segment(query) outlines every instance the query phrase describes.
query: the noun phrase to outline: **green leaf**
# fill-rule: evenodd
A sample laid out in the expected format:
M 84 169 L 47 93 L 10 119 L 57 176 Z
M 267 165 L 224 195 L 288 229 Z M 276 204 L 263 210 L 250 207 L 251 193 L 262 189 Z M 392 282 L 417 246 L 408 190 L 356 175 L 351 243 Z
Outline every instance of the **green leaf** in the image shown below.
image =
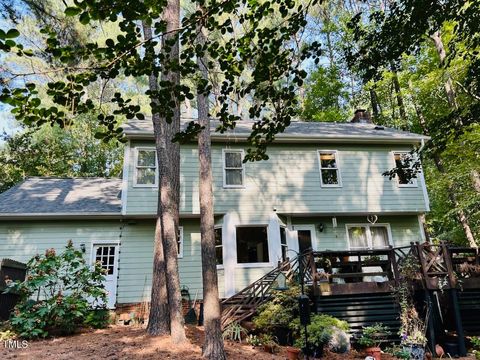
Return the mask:
M 82 10 L 76 7 L 67 7 L 64 12 L 66 16 L 74 16 L 78 15 L 81 11 Z
M 15 38 L 19 36 L 20 36 L 20 32 L 18 30 L 14 29 L 10 29 L 10 31 L 9 29 L 5 36 L 6 39 L 10 39 Z
M 88 13 L 89 12 L 84 12 L 80 15 L 79 19 L 80 23 L 84 25 L 87 25 L 90 21 L 90 17 Z

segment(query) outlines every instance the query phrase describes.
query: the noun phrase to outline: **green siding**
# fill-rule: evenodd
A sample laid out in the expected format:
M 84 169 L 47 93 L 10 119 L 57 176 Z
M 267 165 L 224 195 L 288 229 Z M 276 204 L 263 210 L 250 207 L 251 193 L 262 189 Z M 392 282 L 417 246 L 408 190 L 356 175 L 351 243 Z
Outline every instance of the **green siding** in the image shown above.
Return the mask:
M 408 212 L 423 213 L 426 209 L 420 178 L 417 187 L 398 188 L 396 180 L 389 180 L 381 174 L 394 166 L 391 151 L 409 150 L 405 146 L 364 145 L 360 146 L 331 144 L 305 145 L 272 145 L 268 151 L 270 159 L 266 161 L 245 164 L 245 189 L 223 189 L 222 150 L 227 145 L 213 144 L 212 161 L 214 179 L 215 213 L 225 213 L 234 209 L 250 219 L 276 208 L 278 213 L 302 214 L 317 213 Z M 183 145 L 181 151 L 181 210 L 183 214 L 199 214 L 198 197 L 198 154 L 194 145 Z M 152 145 L 148 142 L 132 142 L 130 161 L 126 213 L 133 214 L 155 213 L 156 208 L 156 189 L 133 187 L 134 159 L 134 147 Z M 338 160 L 343 186 L 339 188 L 321 188 L 317 149 L 338 150 Z M 242 148 L 237 144 L 228 148 Z
M 292 225 L 315 225 L 316 231 L 315 237 L 317 241 L 316 248 L 319 250 L 340 250 L 348 248 L 348 241 L 346 231 L 346 224 L 368 224 L 366 216 L 346 217 L 337 217 L 337 227 L 333 229 L 332 217 L 320 217 L 298 218 L 291 218 Z M 422 242 L 422 236 L 417 215 L 407 216 L 387 216 L 379 215 L 377 224 L 390 224 L 393 246 L 398 247 L 404 246 L 416 241 Z M 319 232 L 317 226 L 320 222 L 324 227 L 323 232 Z

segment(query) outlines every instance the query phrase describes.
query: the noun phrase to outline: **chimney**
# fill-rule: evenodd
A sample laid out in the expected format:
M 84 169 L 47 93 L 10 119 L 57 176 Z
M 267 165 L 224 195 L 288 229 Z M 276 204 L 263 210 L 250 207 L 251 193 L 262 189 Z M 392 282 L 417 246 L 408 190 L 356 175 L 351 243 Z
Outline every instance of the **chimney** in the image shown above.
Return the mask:
M 370 124 L 372 124 L 372 121 L 370 115 L 367 110 L 363 109 L 357 109 L 354 114 L 354 116 L 352 120 L 351 119 L 351 123 Z

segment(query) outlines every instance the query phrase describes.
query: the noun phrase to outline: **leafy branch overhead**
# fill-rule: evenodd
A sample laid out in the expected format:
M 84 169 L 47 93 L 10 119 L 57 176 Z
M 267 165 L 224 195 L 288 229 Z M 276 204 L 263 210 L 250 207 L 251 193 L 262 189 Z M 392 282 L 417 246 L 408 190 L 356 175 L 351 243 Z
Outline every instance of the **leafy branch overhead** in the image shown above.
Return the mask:
M 246 160 L 267 160 L 266 147 L 290 122 L 297 112 L 296 90 L 301 86 L 307 74 L 302 65 L 308 59 L 319 60 L 320 44 L 314 41 L 296 50 L 291 39 L 304 28 L 308 11 L 319 0 L 312 0 L 304 5 L 293 0 L 271 1 L 196 1 L 199 9 L 185 14 L 179 26 L 160 49 L 159 42 L 166 34 L 166 23 L 160 19 L 166 3 L 157 1 L 132 2 L 92 1 L 75 1 L 75 6 L 65 8 L 66 16 L 77 17 L 81 24 L 110 22 L 117 25 L 121 33 L 115 38 L 108 38 L 104 44 L 89 42 L 80 48 L 61 44 L 55 31 L 46 25 L 42 30 L 46 40 L 44 51 L 55 60 L 56 66 L 46 72 L 65 74 L 64 79 L 46 82 L 46 91 L 51 104 L 43 103 L 38 94 L 37 72 L 12 74 L 11 79 L 4 79 L 0 101 L 12 106 L 16 119 L 28 125 L 57 124 L 62 127 L 72 122 L 78 114 L 98 113 L 98 120 L 104 129 L 96 136 L 107 141 L 115 138 L 124 142 L 120 121 L 124 119 L 144 119 L 145 115 L 140 106 L 132 104 L 126 93 L 119 87 L 111 100 L 115 107 L 113 111 L 106 111 L 101 102 L 88 96 L 86 88 L 98 80 L 106 81 L 122 77 L 146 77 L 151 74 L 159 75 L 171 71 L 178 72 L 182 78 L 194 78 L 194 82 L 178 84 L 164 80 L 160 81 L 157 91 L 144 91 L 150 99 L 151 113 L 161 113 L 170 123 L 177 102 L 194 99 L 194 94 L 198 92 L 208 95 L 212 89 L 212 82 L 198 76 L 197 58 L 209 59 L 205 65 L 209 72 L 217 74 L 220 81 L 217 110 L 212 116 L 221 121 L 217 131 L 224 132 L 234 128 L 241 116 L 233 110 L 232 99 L 244 98 L 250 100 L 249 117 L 254 123 L 249 140 L 252 148 L 247 151 Z M 20 57 L 28 51 L 8 38 L 19 36 L 17 29 L 0 33 L 2 51 L 16 51 Z M 193 123 L 175 137 L 175 141 L 188 141 L 202 129 L 198 124 Z M 197 42 L 197 24 L 202 24 L 209 33 L 222 35 L 209 37 L 201 44 Z M 178 38 L 181 45 L 180 60 L 171 60 L 167 55 Z M 154 28 L 151 39 L 143 39 L 142 22 Z M 26 78 L 26 84 L 15 82 L 19 78 Z

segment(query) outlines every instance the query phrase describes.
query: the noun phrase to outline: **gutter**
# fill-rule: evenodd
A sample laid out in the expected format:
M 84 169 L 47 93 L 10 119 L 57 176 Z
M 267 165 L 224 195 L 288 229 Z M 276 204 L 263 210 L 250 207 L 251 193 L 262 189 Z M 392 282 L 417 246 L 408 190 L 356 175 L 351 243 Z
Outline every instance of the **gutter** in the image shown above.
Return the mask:
M 331 135 L 313 135 L 309 136 L 299 135 L 290 135 L 282 134 L 276 136 L 274 143 L 318 143 L 319 141 L 324 142 L 342 142 L 347 140 L 351 143 L 375 143 L 384 144 L 387 142 L 392 143 L 412 144 L 423 143 L 430 138 L 424 136 L 412 137 L 405 137 L 377 136 L 341 135 L 343 136 Z M 237 134 L 227 135 L 227 136 L 218 134 L 216 135 L 212 134 L 211 139 L 215 142 L 244 141 L 248 141 L 249 134 Z M 154 135 L 149 132 L 141 131 L 130 131 L 124 133 L 129 139 L 140 140 L 150 140 L 154 139 Z

